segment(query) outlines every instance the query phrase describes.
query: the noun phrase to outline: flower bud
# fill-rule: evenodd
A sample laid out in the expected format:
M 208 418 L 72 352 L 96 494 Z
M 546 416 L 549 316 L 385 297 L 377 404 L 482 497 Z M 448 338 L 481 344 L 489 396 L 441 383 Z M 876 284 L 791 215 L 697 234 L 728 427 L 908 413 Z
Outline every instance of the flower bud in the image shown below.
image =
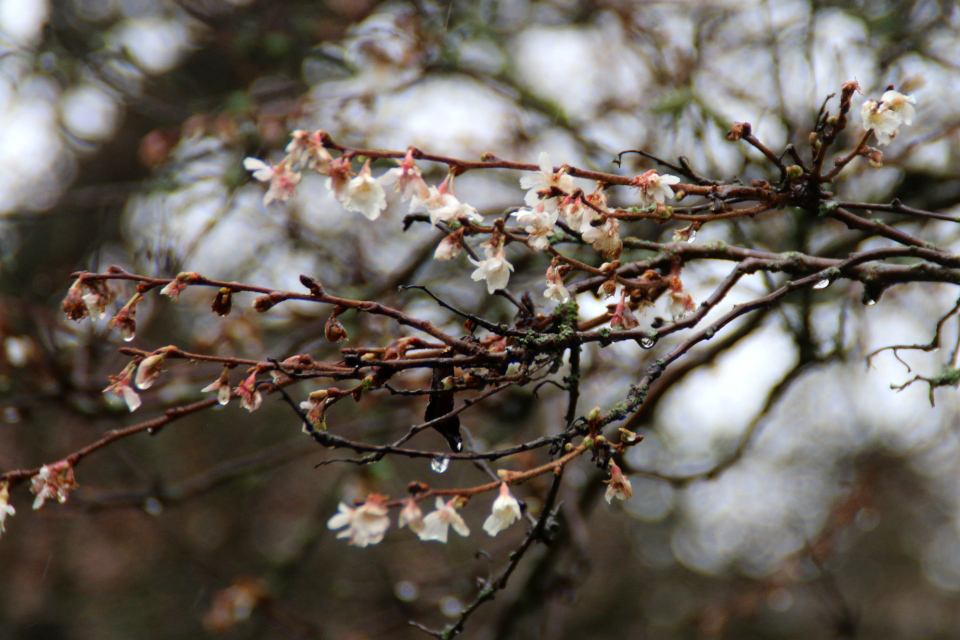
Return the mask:
M 803 170 L 800 166 L 796 165 L 792 165 L 786 168 L 786 172 L 787 176 L 792 179 L 800 178 L 803 174 Z
M 228 315 L 232 308 L 232 295 L 233 291 L 228 287 L 224 287 L 219 289 L 211 306 L 212 311 L 222 317 Z
M 583 444 L 587 449 L 591 449 L 595 446 L 595 441 L 593 437 L 588 436 L 583 439 Z
M 597 421 L 602 413 L 602 409 L 598 406 L 591 410 L 587 417 L 588 421 L 593 422 Z
M 338 321 L 336 312 L 327 319 L 325 326 L 325 336 L 327 340 L 333 343 L 339 342 L 348 338 L 348 333 L 341 323 Z

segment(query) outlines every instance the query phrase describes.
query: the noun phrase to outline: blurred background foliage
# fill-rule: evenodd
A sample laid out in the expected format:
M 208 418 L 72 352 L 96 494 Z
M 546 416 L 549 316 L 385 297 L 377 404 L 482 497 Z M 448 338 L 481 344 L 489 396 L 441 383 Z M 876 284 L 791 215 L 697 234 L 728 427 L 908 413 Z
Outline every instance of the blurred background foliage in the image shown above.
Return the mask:
M 134 416 L 100 392 L 125 363 L 105 322 L 68 323 L 58 308 L 73 271 L 115 266 L 165 278 L 187 269 L 217 278 L 296 290 L 301 272 L 319 277 L 329 292 L 384 301 L 451 328 L 455 322 L 419 297 L 395 292 L 398 283 L 424 283 L 458 306 L 506 321 L 513 312 L 467 279 L 467 263 L 439 269 L 431 260 L 438 233 L 415 225 L 404 233 L 400 206 L 373 225 L 342 209 L 316 177 L 305 177 L 297 199 L 267 208 L 240 163 L 245 156 L 279 159 L 293 128 L 321 128 L 350 146 L 424 150 L 471 159 L 484 152 L 532 163 L 546 149 L 555 162 L 613 172 L 616 153 L 636 148 L 668 158 L 685 155 L 699 173 L 722 180 L 776 179 L 758 152 L 724 139 L 733 121 L 748 121 L 770 149 L 804 145 L 823 100 L 851 78 L 875 98 L 890 84 L 919 98 L 918 120 L 888 147 L 882 170 L 855 162 L 835 189 L 843 200 L 890 201 L 960 215 L 960 11 L 955 2 L 752 0 L 734 2 L 249 0 L 0 0 L 0 469 L 31 467 L 59 459 L 102 434 L 193 399 L 219 374 L 217 368 L 173 364 Z M 621 508 L 599 501 L 601 473 L 585 463 L 568 470 L 556 541 L 523 564 L 508 590 L 472 620 L 465 638 L 960 637 L 960 437 L 953 389 L 938 389 L 933 409 L 921 384 L 896 393 L 888 388 L 913 376 L 886 351 L 864 371 L 865 355 L 884 345 L 926 343 L 957 295 L 946 285 L 919 285 L 889 290 L 875 306 L 863 306 L 858 288 L 839 282 L 822 291 L 798 293 L 779 308 L 750 317 L 676 363 L 629 425 L 647 437 L 630 460 L 636 496 Z M 254 415 L 231 406 L 107 448 L 77 469 L 81 486 L 69 503 L 33 512 L 25 489 L 12 495 L 17 510 L 0 542 L 0 639 L 244 637 L 374 638 L 424 637 L 408 619 L 439 627 L 476 594 L 478 578 L 501 566 L 523 535 L 520 526 L 493 540 L 480 536 L 481 499 L 463 512 L 475 535 L 440 547 L 392 529 L 377 548 L 348 548 L 324 527 L 336 504 L 378 490 L 400 496 L 412 478 L 451 487 L 484 481 L 477 468 L 455 464 L 440 478 L 422 461 L 386 460 L 372 467 L 315 464 L 333 457 L 302 436 L 297 418 L 270 400 Z M 140 309 L 137 345 L 249 357 L 338 356 L 322 338 L 325 310 L 291 303 L 259 316 L 243 302 L 224 320 L 210 315 L 204 293 L 187 290 L 178 304 L 152 296 Z M 721 240 L 766 250 L 838 255 L 878 243 L 795 210 L 706 226 L 696 242 Z M 511 391 L 473 409 L 465 423 L 478 447 L 503 446 L 560 430 L 563 397 L 546 387 Z M 586 350 L 582 410 L 613 405 L 665 344 L 648 353 L 627 345 Z M 424 408 L 414 400 L 372 396 L 327 417 L 336 432 L 385 443 L 419 420 Z M 496 214 L 521 202 L 515 174 L 487 172 L 459 177 L 456 193 L 482 212 Z M 960 249 L 956 224 L 887 215 L 884 220 L 944 248 Z M 959 330 L 945 323 L 942 351 L 901 353 L 915 371 L 930 376 L 949 361 Z M 384 346 L 396 335 L 392 324 L 344 316 L 353 343 Z M 683 283 L 699 302 L 728 269 L 706 263 L 687 266 Z M 518 253 L 512 290 L 541 292 L 544 262 Z M 668 242 L 676 224 L 632 224 L 624 235 Z M 729 304 L 762 295 L 772 282 L 761 275 L 745 278 Z M 249 620 L 234 624 L 226 605 L 245 595 L 260 603 Z M 546 485 L 532 481 L 517 491 L 535 513 Z M 579 300 L 586 313 L 603 307 L 587 293 Z M 515 469 L 541 460 L 534 454 L 505 464 Z M 437 436 L 425 433 L 423 446 L 443 446 Z M 423 165 L 435 185 L 444 171 Z

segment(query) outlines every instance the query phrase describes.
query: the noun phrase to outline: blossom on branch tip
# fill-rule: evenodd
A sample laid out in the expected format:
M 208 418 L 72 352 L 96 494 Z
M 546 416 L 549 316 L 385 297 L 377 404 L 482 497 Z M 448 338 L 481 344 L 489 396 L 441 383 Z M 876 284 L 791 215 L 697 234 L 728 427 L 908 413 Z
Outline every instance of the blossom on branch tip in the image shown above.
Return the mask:
M 68 499 L 70 492 L 78 486 L 75 480 L 73 468 L 68 461 L 64 460 L 49 466 L 44 465 L 38 474 L 31 479 L 31 490 L 36 496 L 33 506 L 34 510 L 41 508 L 46 500 L 55 497 L 62 505 Z
M 300 403 L 300 409 L 306 413 L 306 419 L 308 424 L 324 430 L 326 429 L 324 418 L 326 407 L 326 399 L 329 393 L 325 390 L 320 390 L 310 393 L 307 400 Z M 306 428 L 306 423 L 303 429 L 308 432 Z
M 521 511 L 519 503 L 510 493 L 508 483 L 501 483 L 499 495 L 493 503 L 491 515 L 487 517 L 483 525 L 483 529 L 491 536 L 495 536 L 501 531 L 505 529 L 521 517 Z
M 611 479 L 602 482 L 608 485 L 605 494 L 605 498 L 608 503 L 611 503 L 614 497 L 621 500 L 627 500 L 631 498 L 633 493 L 629 478 L 626 477 L 615 463 L 611 463 L 610 469 L 611 475 Z
M 451 525 L 457 533 L 464 537 L 469 536 L 470 531 L 463 519 L 456 511 L 457 496 L 446 503 L 438 496 L 436 502 L 436 510 L 426 515 L 423 519 L 423 528 L 418 534 L 419 538 L 424 541 L 435 540 L 446 544 L 448 537 L 448 530 Z
M 665 199 L 674 197 L 672 186 L 680 183 L 680 178 L 670 175 L 659 175 L 656 170 L 647 170 L 649 171 L 635 177 L 632 184 L 639 189 L 639 195 L 644 206 L 650 206 L 664 203 Z
M 301 174 L 293 171 L 287 166 L 287 159 L 283 160 L 277 165 L 270 165 L 257 158 L 249 157 L 244 159 L 243 164 L 244 168 L 252 172 L 255 179 L 262 182 L 269 182 L 269 187 L 263 197 L 264 206 L 275 200 L 285 201 L 292 195 L 296 194 L 295 186 L 301 181 Z
M 483 247 L 487 259 L 476 261 L 470 258 L 471 262 L 478 267 L 470 277 L 475 281 L 486 280 L 489 295 L 506 287 L 511 273 L 514 269 L 513 265 L 506 260 L 503 247 L 501 244 L 496 250 L 489 246 Z
M 370 220 L 376 220 L 386 206 L 386 195 L 383 187 L 380 182 L 372 178 L 369 159 L 364 165 L 358 175 L 349 181 L 347 188 L 347 197 L 343 202 L 346 209 L 352 211 L 357 211 Z
M 241 406 L 251 412 L 257 410 L 262 402 L 262 397 L 260 393 L 257 389 L 256 376 L 256 371 L 253 371 L 242 383 L 236 387 L 235 392 L 241 397 Z
M 402 528 L 407 525 L 411 531 L 417 534 L 423 531 L 424 527 L 423 515 L 422 512 L 414 499 L 410 498 L 404 505 L 398 519 L 398 528 Z
M 8 516 L 12 516 L 16 514 L 15 508 L 11 505 L 9 505 L 9 481 L 0 482 L 0 535 L 5 531 L 5 521 Z
M 339 512 L 330 518 L 327 523 L 328 528 L 332 530 L 346 528 L 337 534 L 337 538 L 348 538 L 351 545 L 362 547 L 379 543 L 383 538 L 390 524 L 386 509 L 383 505 L 383 497 L 379 494 L 372 494 L 367 497 L 366 502 L 356 508 L 351 508 L 341 502 L 339 506 Z

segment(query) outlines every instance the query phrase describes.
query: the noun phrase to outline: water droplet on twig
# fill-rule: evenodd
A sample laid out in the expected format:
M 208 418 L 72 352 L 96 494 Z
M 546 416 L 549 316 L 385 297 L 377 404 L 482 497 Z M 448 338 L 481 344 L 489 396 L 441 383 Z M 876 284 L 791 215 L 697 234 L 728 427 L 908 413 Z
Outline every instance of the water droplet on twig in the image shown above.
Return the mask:
M 436 457 L 431 462 L 431 469 L 435 472 L 441 474 L 445 472 L 449 466 L 449 459 L 445 457 Z
M 826 289 L 832 282 L 828 279 L 823 279 L 814 284 L 812 288 L 817 290 Z

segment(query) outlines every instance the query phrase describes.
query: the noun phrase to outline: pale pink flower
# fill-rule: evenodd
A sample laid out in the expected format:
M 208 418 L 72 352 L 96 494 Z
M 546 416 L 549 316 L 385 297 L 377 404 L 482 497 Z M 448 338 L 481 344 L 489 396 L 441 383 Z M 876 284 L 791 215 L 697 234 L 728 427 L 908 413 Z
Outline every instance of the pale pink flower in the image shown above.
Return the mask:
M 915 109 L 912 105 L 917 103 L 915 97 L 911 95 L 905 95 L 893 90 L 888 90 L 881 96 L 880 109 L 895 112 L 902 120 L 903 124 L 907 125 L 911 125 L 915 117 Z
M 211 384 L 200 390 L 204 393 L 217 391 L 218 395 L 218 403 L 224 406 L 228 404 L 231 397 L 231 389 L 229 379 L 229 375 L 226 369 L 224 369 L 217 380 Z
M 564 285 L 562 279 L 555 269 L 551 265 L 546 272 L 546 281 L 548 286 L 543 295 L 548 299 L 554 300 L 561 303 L 564 303 L 571 299 L 571 295 Z
M 423 531 L 424 527 L 423 514 L 415 500 L 410 498 L 405 504 L 398 518 L 398 528 L 408 526 L 411 531 L 418 534 Z
M 46 500 L 55 497 L 61 504 L 66 502 L 71 491 L 77 487 L 72 466 L 64 460 L 49 466 L 44 465 L 38 474 L 33 477 L 31 483 L 31 490 L 36 496 L 33 506 L 34 510 L 41 508 Z
M 252 157 L 244 158 L 243 165 L 247 170 L 253 172 L 253 177 L 262 182 L 269 182 L 269 187 L 262 200 L 265 206 L 275 200 L 285 201 L 292 195 L 296 195 L 295 187 L 301 181 L 301 174 L 293 171 L 288 167 L 286 159 L 274 166 Z
M 387 514 L 387 509 L 382 505 L 383 497 L 379 494 L 371 494 L 365 503 L 356 508 L 351 508 L 343 503 L 339 503 L 339 512 L 330 518 L 327 523 L 328 528 L 332 530 L 347 527 L 337 534 L 337 538 L 348 538 L 351 545 L 362 547 L 379 543 L 383 538 L 391 522 Z
M 253 372 L 239 385 L 233 390 L 241 397 L 241 406 L 251 412 L 257 410 L 262 402 L 262 397 L 260 393 L 257 389 L 256 376 L 256 372 Z
M 0 535 L 5 531 L 5 521 L 8 516 L 12 516 L 16 514 L 15 508 L 9 504 L 9 481 L 0 482 Z
M 108 376 L 111 383 L 102 393 L 112 393 L 117 396 L 122 398 L 128 407 L 129 411 L 133 412 L 141 406 L 141 400 L 134 387 L 134 373 L 136 368 L 136 364 L 130 363 L 125 368 L 119 376 Z
M 486 280 L 489 295 L 506 287 L 511 273 L 514 269 L 513 265 L 506 260 L 504 248 L 501 245 L 494 249 L 487 245 L 484 250 L 487 259 L 476 261 L 470 258 L 471 262 L 478 267 L 470 277 L 475 281 Z
M 357 211 L 370 220 L 376 220 L 386 206 L 386 195 L 383 187 L 380 182 L 373 178 L 370 169 L 370 161 L 368 160 L 361 169 L 360 173 L 349 182 L 347 188 L 347 197 L 344 201 L 344 205 L 347 210 Z
M 464 537 L 469 536 L 470 531 L 463 519 L 456 511 L 457 497 L 453 498 L 449 502 L 445 502 L 438 496 L 436 502 L 436 510 L 426 515 L 423 519 L 423 528 L 418 534 L 419 538 L 424 541 L 436 540 L 446 544 L 448 537 L 448 530 L 451 525 L 457 533 Z
M 508 483 L 501 483 L 499 495 L 493 503 L 491 515 L 485 521 L 482 528 L 491 536 L 495 536 L 501 531 L 505 529 L 521 517 L 521 511 L 519 503 L 510 493 Z
M 664 203 L 665 199 L 674 197 L 674 193 L 671 186 L 680 183 L 680 178 L 670 175 L 660 175 L 654 170 L 650 170 L 634 178 L 633 185 L 639 189 L 639 195 L 644 206 L 649 206 Z
M 605 494 L 605 498 L 608 503 L 611 503 L 613 498 L 615 497 L 621 500 L 627 500 L 631 498 L 633 494 L 629 478 L 623 475 L 621 470 L 615 463 L 611 463 L 610 471 L 611 475 L 610 480 L 603 481 L 608 485 Z
M 559 213 L 555 208 L 552 212 L 545 211 L 543 204 L 539 203 L 535 209 L 521 209 L 514 213 L 519 224 L 523 225 L 528 234 L 528 245 L 532 250 L 541 251 L 547 249 L 550 245 L 548 237 L 553 232 Z
M 401 201 L 405 202 L 414 197 L 425 200 L 430 196 L 429 189 L 422 177 L 422 172 L 415 164 L 412 151 L 408 151 L 400 166 L 389 170 L 378 179 L 385 186 L 393 185 L 396 192 L 401 194 Z
M 554 172 L 549 155 L 545 152 L 540 152 L 539 160 L 540 171 L 531 173 L 520 178 L 520 187 L 529 190 L 525 196 L 525 202 L 530 208 L 535 208 L 543 201 L 544 208 L 549 211 L 555 211 L 559 205 L 560 196 L 543 197 L 544 193 L 555 189 L 565 194 L 571 193 L 575 188 L 573 180 L 562 168 L 559 172 Z

